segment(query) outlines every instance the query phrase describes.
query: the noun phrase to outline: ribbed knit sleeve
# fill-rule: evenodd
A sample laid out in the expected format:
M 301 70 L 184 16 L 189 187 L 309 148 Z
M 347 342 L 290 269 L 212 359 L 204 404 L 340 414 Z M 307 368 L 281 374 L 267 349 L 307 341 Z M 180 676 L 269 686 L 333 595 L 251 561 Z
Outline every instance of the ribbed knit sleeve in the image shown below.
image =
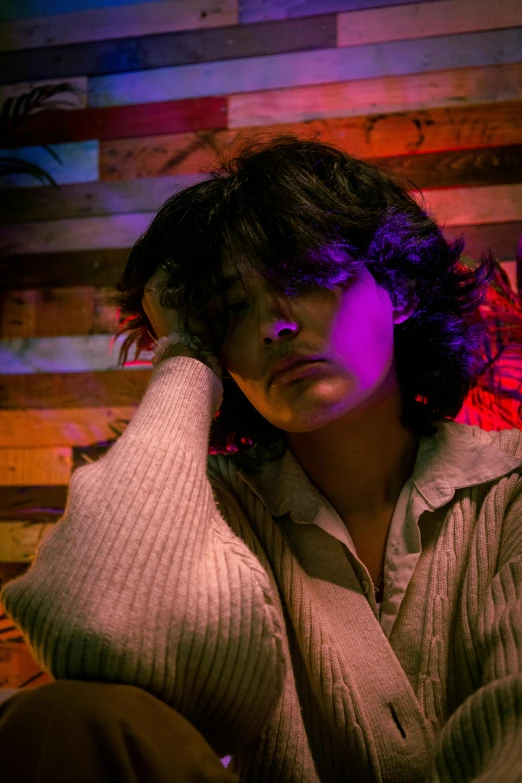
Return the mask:
M 203 735 L 219 755 L 231 754 L 257 737 L 276 706 L 282 691 L 285 668 L 279 622 L 274 608 L 268 576 L 246 544 L 235 535 L 218 510 L 206 472 L 209 426 L 222 394 L 222 383 L 210 369 L 194 358 L 176 357 L 163 361 L 154 370 L 147 390 L 126 431 L 101 459 L 72 473 L 65 513 L 42 544 L 28 573 L 6 584 L 1 595 L 7 613 L 22 630 L 38 663 L 55 678 L 107 681 L 135 685 L 153 694 L 185 716 Z
M 497 571 L 480 603 L 478 616 L 470 617 L 469 641 L 473 656 L 482 674 L 480 687 L 460 705 L 444 726 L 438 740 L 434 769 L 429 783 L 519 783 L 522 779 L 522 476 L 518 470 L 519 480 L 515 492 L 504 513 Z

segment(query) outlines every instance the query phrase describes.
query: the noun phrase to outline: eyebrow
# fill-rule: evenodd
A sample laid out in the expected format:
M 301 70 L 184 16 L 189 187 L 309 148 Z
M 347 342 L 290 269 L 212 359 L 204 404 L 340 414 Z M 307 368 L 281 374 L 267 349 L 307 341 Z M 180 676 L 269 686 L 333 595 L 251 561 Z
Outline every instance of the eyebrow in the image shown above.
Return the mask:
M 224 286 L 226 290 L 227 290 L 241 280 L 241 278 L 238 274 L 233 276 L 225 276 L 223 279 Z

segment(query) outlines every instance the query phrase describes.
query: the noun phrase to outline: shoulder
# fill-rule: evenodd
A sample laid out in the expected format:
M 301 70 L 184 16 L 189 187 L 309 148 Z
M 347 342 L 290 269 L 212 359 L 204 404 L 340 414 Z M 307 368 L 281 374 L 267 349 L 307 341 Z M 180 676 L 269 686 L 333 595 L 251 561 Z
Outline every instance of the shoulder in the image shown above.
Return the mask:
M 458 427 L 465 427 L 469 434 L 477 440 L 498 450 L 517 458 L 522 458 L 522 430 L 516 428 L 506 429 L 498 431 L 487 431 L 477 426 L 471 425 L 459 424 Z

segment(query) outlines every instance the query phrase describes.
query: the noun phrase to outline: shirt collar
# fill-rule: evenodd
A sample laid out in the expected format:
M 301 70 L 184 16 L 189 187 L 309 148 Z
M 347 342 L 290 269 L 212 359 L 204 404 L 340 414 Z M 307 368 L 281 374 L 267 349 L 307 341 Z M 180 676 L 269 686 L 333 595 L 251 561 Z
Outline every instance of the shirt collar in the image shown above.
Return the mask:
M 457 489 L 476 485 L 499 478 L 522 465 L 522 454 L 517 457 L 497 447 L 498 433 L 485 431 L 477 427 L 443 420 L 436 435 L 421 437 L 412 477 L 415 485 L 430 509 L 434 510 L 449 502 Z M 282 458 L 265 464 L 257 475 L 246 474 L 238 469 L 238 475 L 260 499 L 273 516 L 280 517 L 288 513 L 296 523 L 312 523 L 324 498 L 309 478 L 293 453 L 288 447 Z

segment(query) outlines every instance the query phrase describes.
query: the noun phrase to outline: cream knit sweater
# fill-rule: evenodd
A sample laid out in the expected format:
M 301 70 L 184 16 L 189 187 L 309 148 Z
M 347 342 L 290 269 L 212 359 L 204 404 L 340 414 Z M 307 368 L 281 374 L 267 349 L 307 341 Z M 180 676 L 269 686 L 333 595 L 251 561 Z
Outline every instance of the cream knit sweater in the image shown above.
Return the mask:
M 36 659 L 54 677 L 130 683 L 145 689 L 183 714 L 205 737 L 220 756 L 234 755 L 230 766 L 245 783 L 374 783 L 515 783 L 522 780 L 522 432 L 510 429 L 495 434 L 469 428 L 500 467 L 485 463 L 481 483 L 456 490 L 443 506 L 423 516 L 421 553 L 388 640 L 338 541 L 311 524 L 297 551 L 255 493 L 238 477 L 231 458 L 207 456 L 209 424 L 221 401 L 222 384 L 215 374 L 198 360 L 177 356 L 159 364 L 128 429 L 99 461 L 77 469 L 72 476 L 65 513 L 40 548 L 29 572 L 5 585 L 1 597 L 7 612 L 25 634 Z

